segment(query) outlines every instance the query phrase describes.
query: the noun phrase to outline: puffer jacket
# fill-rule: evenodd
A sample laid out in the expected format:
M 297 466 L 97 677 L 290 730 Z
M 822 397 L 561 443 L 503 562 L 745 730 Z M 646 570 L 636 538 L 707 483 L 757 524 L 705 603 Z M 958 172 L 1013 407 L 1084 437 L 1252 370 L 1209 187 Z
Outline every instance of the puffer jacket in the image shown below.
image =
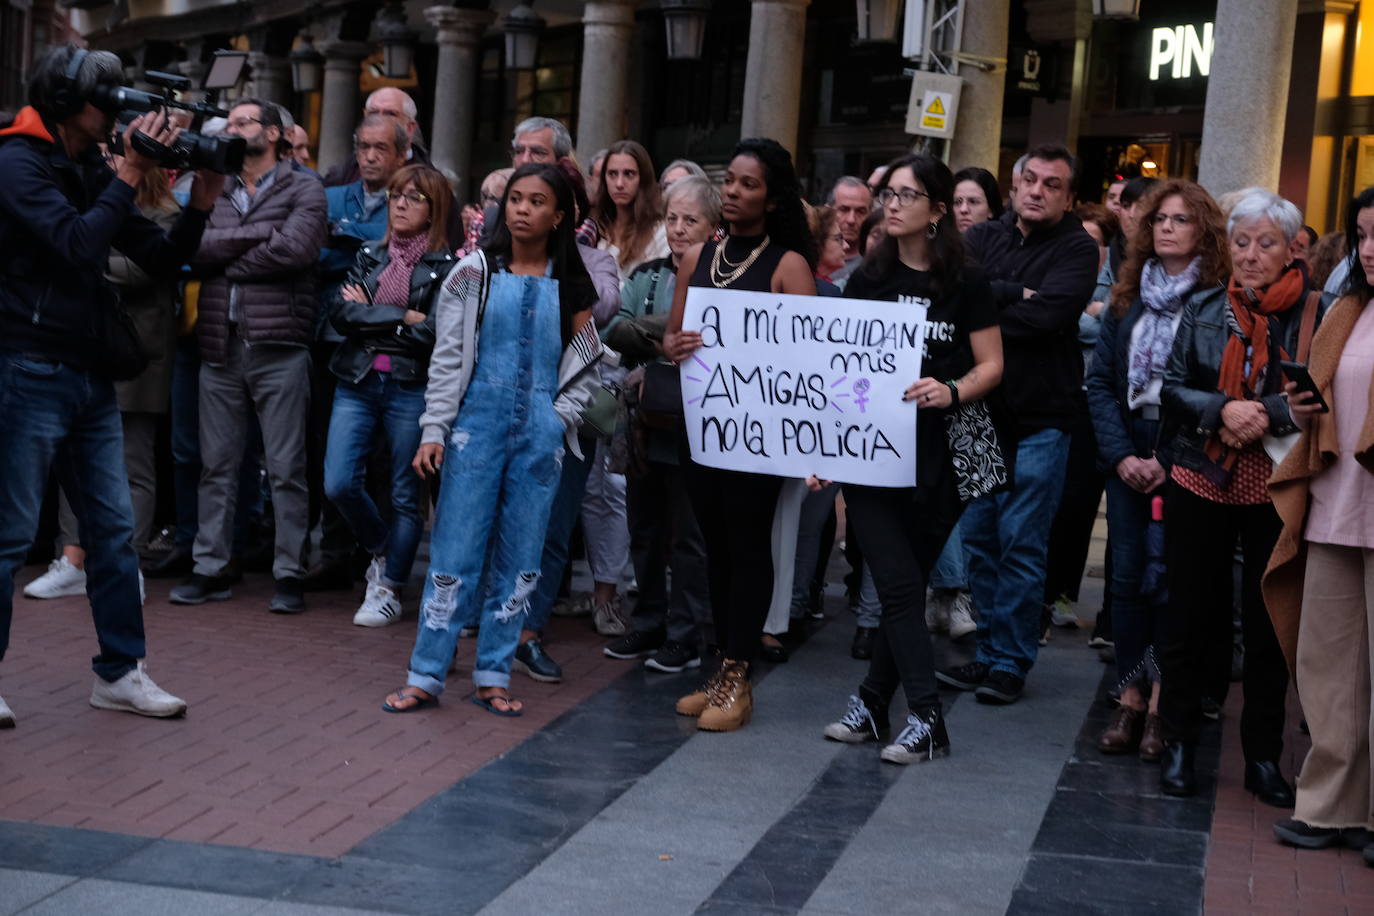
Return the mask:
M 197 332 L 202 360 L 215 366 L 226 359 L 231 286 L 238 289 L 239 333 L 247 342 L 309 347 L 313 337 L 318 306 L 315 266 L 327 234 L 327 201 L 322 183 L 311 174 L 294 169 L 290 159 L 278 162 L 272 183 L 254 196 L 246 213 L 240 213 L 233 202 L 229 186 L 217 202 L 194 263 L 203 281 L 199 298 Z
M 345 338 L 330 361 L 330 369 L 341 380 L 357 383 L 370 371 L 377 354 L 384 353 L 390 356 L 392 377 L 401 382 L 424 382 L 435 341 L 434 303 L 446 279 L 457 262 L 452 253 L 441 251 L 424 254 L 412 270 L 407 305 L 403 308 L 392 305 L 349 302 L 337 294 L 330 305 L 332 326 Z M 370 297 L 375 297 L 380 276 L 390 261 L 388 246 L 379 240 L 365 244 L 358 252 L 354 266 L 343 285 L 364 285 Z M 409 325 L 403 321 L 406 310 L 422 312 L 428 316 L 425 321 Z
M 1221 411 L 1231 398 L 1217 390 L 1220 364 L 1230 333 L 1225 311 L 1230 308 L 1229 297 L 1224 293 L 1186 305 L 1164 375 L 1161 399 L 1165 417 L 1179 426 L 1173 449 L 1176 464 L 1196 471 L 1210 464 L 1205 454 L 1205 443 L 1216 435 L 1222 424 Z M 1279 348 L 1291 356 L 1297 353 L 1303 313 L 1309 293 L 1305 292 L 1298 302 L 1281 314 L 1269 316 L 1269 367 L 1259 399 L 1269 416 L 1269 434 L 1282 437 L 1297 430 L 1284 397 Z M 1316 327 L 1335 297 L 1323 295 L 1318 304 Z

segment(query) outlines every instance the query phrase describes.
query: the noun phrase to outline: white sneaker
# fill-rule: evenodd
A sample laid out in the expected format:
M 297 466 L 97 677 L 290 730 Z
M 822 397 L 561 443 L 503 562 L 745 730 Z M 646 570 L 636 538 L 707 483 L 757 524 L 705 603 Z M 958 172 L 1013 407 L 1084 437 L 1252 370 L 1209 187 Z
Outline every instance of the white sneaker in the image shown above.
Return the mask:
M 950 637 L 956 639 L 976 631 L 977 625 L 972 614 L 971 596 L 966 592 L 960 591 L 954 599 L 950 608 L 948 618 L 948 629 Z
M 557 600 L 552 607 L 551 612 L 552 616 L 563 617 L 576 617 L 587 616 L 593 613 L 592 598 L 591 593 L 572 594 L 569 597 Z
M 13 712 L 7 705 L 2 697 L 0 697 L 0 729 L 15 728 L 16 722 Z
M 386 561 L 384 556 L 378 555 L 372 558 L 366 571 L 365 576 L 365 580 L 368 586 L 379 585 L 384 574 Z
M 363 602 L 355 614 L 353 621 L 354 625 L 369 627 L 382 627 L 399 621 L 402 613 L 401 603 L 395 592 L 385 586 L 374 584 L 367 588 Z
M 48 599 L 85 594 L 87 577 L 85 571 L 76 567 L 63 555 L 52 561 L 45 573 L 24 587 L 23 593 L 26 597 L 34 599 Z
M 1077 628 L 1079 624 L 1078 618 L 1072 602 L 1061 595 L 1050 607 L 1052 625 L 1060 627 Z
M 596 605 L 593 612 L 593 623 L 598 634 L 609 637 L 622 636 L 627 632 L 625 623 L 620 614 L 620 601 L 618 596 L 609 602 Z
M 928 631 L 932 633 L 946 632 L 950 625 L 952 599 L 948 591 L 942 589 L 928 591 L 925 613 L 925 620 Z
M 165 718 L 179 716 L 187 711 L 186 701 L 169 694 L 157 686 L 146 673 L 144 660 L 139 660 L 135 668 L 112 684 L 96 676 L 90 700 L 91 706 L 103 709 L 132 712 L 140 715 Z

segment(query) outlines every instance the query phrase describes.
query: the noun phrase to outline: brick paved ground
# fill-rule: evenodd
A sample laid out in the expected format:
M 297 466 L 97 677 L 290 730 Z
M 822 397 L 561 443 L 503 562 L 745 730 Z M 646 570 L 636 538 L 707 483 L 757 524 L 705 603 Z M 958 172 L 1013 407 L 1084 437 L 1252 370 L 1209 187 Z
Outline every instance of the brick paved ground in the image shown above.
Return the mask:
M 89 708 L 94 637 L 85 597 L 34 602 L 17 595 L 11 645 L 0 674 L 0 691 L 19 717 L 19 728 L 0 735 L 0 815 L 3 819 L 335 857 L 518 743 L 610 682 L 626 665 L 601 656 L 602 643 L 585 620 L 554 620 L 548 645 L 565 670 L 564 685 L 542 685 L 516 674 L 512 693 L 527 702 L 523 718 L 499 719 L 465 701 L 470 688 L 472 642 L 467 640 L 442 707 L 406 717 L 383 712 L 379 707 L 386 693 L 402 684 L 415 628 L 414 599 L 402 624 L 375 631 L 350 625 L 357 597 L 341 592 L 310 596 L 310 612 L 296 618 L 267 614 L 271 579 L 255 575 L 235 589 L 235 600 L 186 609 L 165 601 L 170 583 L 148 582 L 149 672 L 162 686 L 190 702 L 186 721 L 152 720 Z M 20 577 L 19 588 L 42 570 L 31 567 Z
M 1304 916 L 1363 916 L 1374 912 L 1374 869 L 1366 866 L 1360 854 L 1347 850 L 1298 850 L 1278 844 L 1271 832 L 1272 824 L 1290 814 L 1258 802 L 1243 786 L 1243 761 L 1239 732 L 1241 706 L 1240 685 L 1234 685 L 1225 710 L 1221 766 L 1206 870 L 1205 911 L 1209 916 L 1239 916 L 1243 914 L 1300 914 Z M 1311 741 L 1298 730 L 1302 714 L 1291 690 L 1282 770 L 1290 779 L 1296 777 Z

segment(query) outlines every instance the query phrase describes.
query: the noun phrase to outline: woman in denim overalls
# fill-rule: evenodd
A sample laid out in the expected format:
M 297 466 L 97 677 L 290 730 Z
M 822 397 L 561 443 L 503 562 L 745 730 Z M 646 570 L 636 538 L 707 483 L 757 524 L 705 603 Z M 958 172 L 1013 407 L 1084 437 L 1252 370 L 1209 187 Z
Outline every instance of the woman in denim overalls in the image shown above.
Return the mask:
M 599 381 L 600 342 L 590 318 L 595 291 L 574 245 L 572 191 L 556 167 L 532 163 L 517 170 L 509 183 L 490 245 L 459 262 L 436 305 L 436 342 L 422 423 L 422 443 L 413 464 L 421 475 L 444 475 L 431 542 L 431 559 L 406 686 L 387 697 L 384 710 L 405 713 L 437 704 L 462 626 L 480 620 L 472 701 L 498 716 L 519 716 L 522 706 L 507 695 L 511 663 L 532 593 L 538 581 L 545 528 L 559 478 L 564 445 L 576 450 L 575 428 Z

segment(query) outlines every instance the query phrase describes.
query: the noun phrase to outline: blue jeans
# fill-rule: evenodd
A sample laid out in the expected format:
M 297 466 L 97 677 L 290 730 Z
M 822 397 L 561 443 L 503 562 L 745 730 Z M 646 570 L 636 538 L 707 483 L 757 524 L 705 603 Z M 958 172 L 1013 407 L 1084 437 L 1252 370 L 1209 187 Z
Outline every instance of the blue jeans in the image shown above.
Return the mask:
M 966 555 L 960 525 L 956 524 L 950 534 L 931 574 L 930 585 L 932 589 L 949 589 L 963 591 L 968 591 L 968 572 Z
M 1037 655 L 1049 535 L 1062 491 L 1069 446 L 1068 433 L 1048 428 L 1025 437 L 1017 445 L 1013 486 L 1010 491 L 974 500 L 964 514 L 961 529 L 968 555 L 970 588 L 975 605 L 979 610 L 977 660 L 994 669 L 1024 678 L 1034 664 Z
M 518 276 L 502 272 L 493 275 L 473 377 L 445 446 L 439 502 L 431 542 L 431 563 L 422 600 L 417 639 L 411 656 L 407 684 L 436 696 L 442 692 L 460 629 L 480 609 L 480 628 L 473 678 L 477 687 L 508 687 L 512 662 L 540 575 L 540 564 L 551 508 L 560 483 L 564 426 L 553 406 L 562 346 L 557 282 L 548 277 Z
M 1149 683 L 1158 675 L 1154 659 L 1147 665 L 1147 654 L 1162 632 L 1165 607 L 1151 607 L 1140 592 L 1147 560 L 1146 540 L 1152 495 L 1140 493 L 1113 475 L 1106 478 L 1107 518 L 1112 565 L 1109 586 L 1112 598 L 1113 630 L 1119 690 L 1134 685 L 1149 693 Z
M 340 380 L 335 390 L 324 465 L 324 491 L 353 531 L 362 547 L 374 556 L 386 555 L 386 566 L 380 584 L 399 591 L 408 581 L 424 525 L 421 509 L 425 486 L 411 465 L 422 438 L 419 420 L 425 408 L 424 383 L 401 383 L 387 373 L 369 372 L 358 384 Z M 379 424 L 386 438 L 390 459 L 391 497 L 391 525 L 386 524 L 365 486 L 367 461 Z
M 60 484 L 76 517 L 86 557 L 87 586 L 100 652 L 93 660 L 93 671 L 106 682 L 120 679 L 146 654 L 137 555 L 133 547 L 133 510 L 123 455 L 122 424 L 112 383 L 66 365 L 12 352 L 0 355 L 0 414 L 6 426 L 6 445 L 0 449 L 0 567 L 0 659 L 8 646 L 14 588 L 13 578 L 34 539 L 50 470 L 55 466 Z
M 568 559 L 572 534 L 578 519 L 588 478 L 596 451 L 596 438 L 580 437 L 579 445 L 584 457 L 580 459 L 570 453 L 564 455 L 559 485 L 551 508 L 543 545 L 540 580 L 531 598 L 529 613 L 524 628 L 540 633 L 549 621 Z

